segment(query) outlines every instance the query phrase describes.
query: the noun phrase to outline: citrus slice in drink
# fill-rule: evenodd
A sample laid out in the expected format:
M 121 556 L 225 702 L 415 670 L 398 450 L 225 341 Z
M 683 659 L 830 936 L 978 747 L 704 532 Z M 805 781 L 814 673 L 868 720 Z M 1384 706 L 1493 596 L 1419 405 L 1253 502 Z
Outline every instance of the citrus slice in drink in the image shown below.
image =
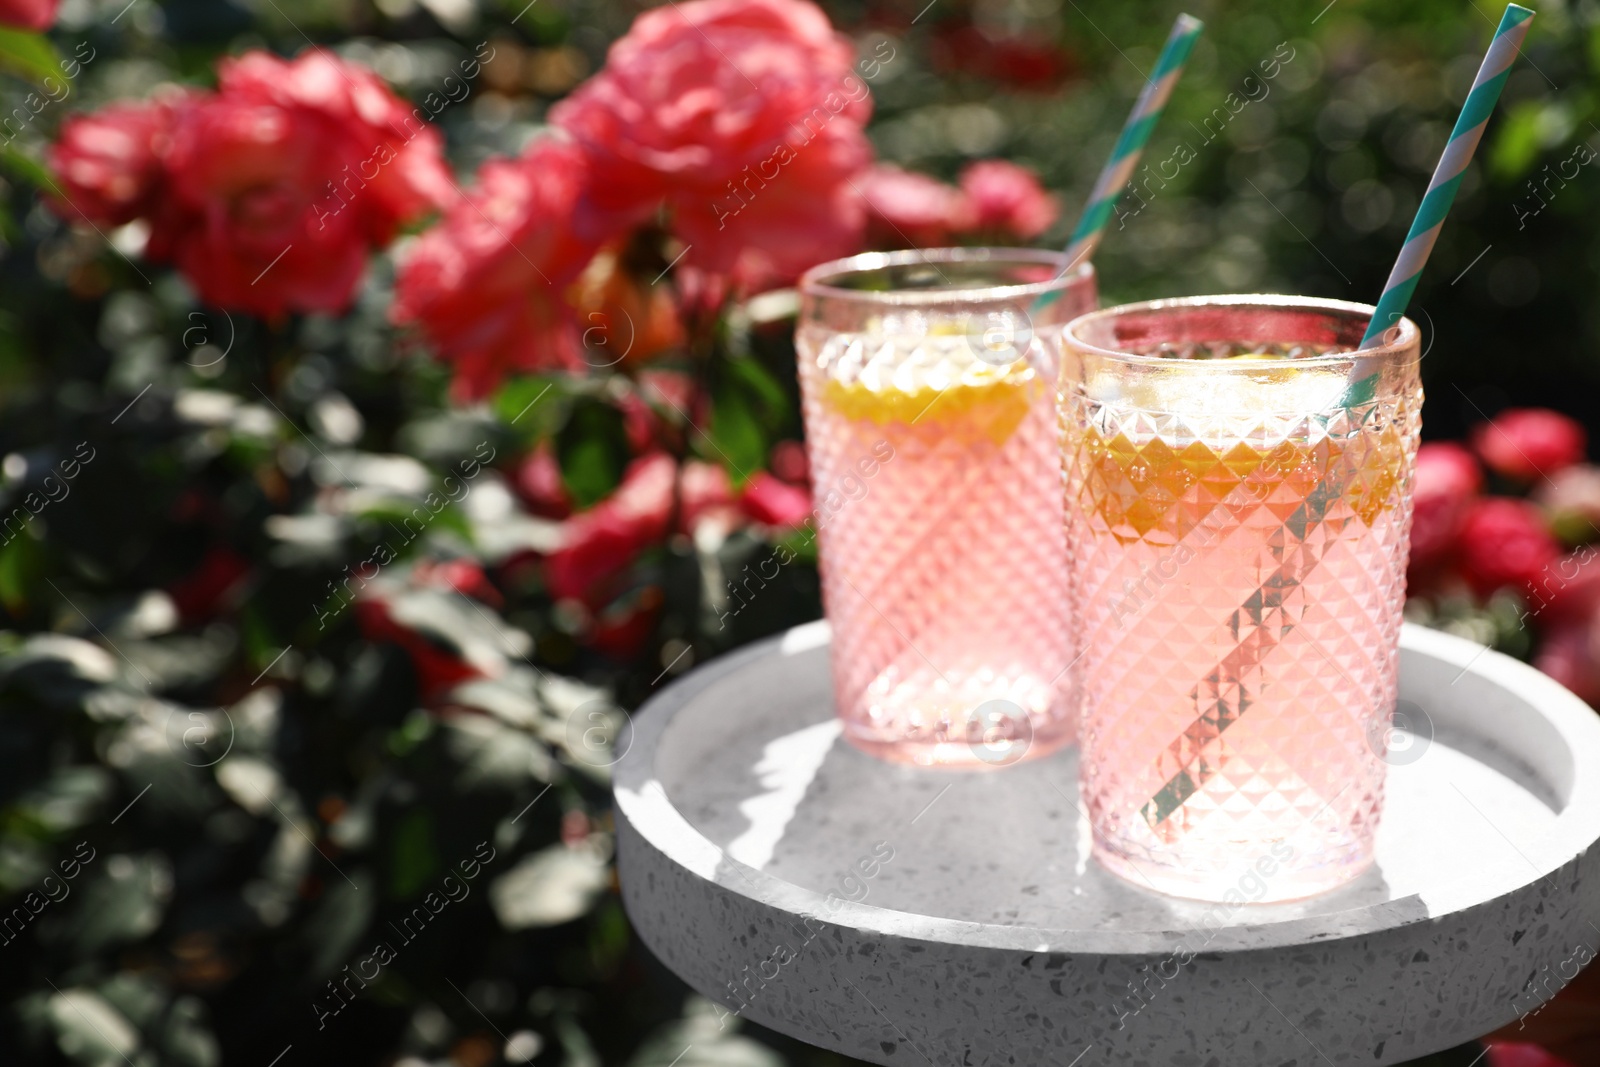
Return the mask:
M 948 351 L 935 353 L 926 361 L 869 361 L 851 375 L 831 374 L 822 389 L 822 402 L 843 418 L 885 425 L 897 424 L 933 434 L 951 435 L 968 442 L 986 439 L 997 446 L 1006 444 L 1045 389 L 1045 382 L 1025 358 L 1000 367 L 964 354 L 952 359 Z
M 1198 440 L 1176 445 L 1158 436 L 1136 441 L 1121 433 L 1107 440 L 1090 428 L 1079 443 L 1090 474 L 1086 484 L 1095 510 L 1118 540 L 1173 544 L 1211 518 L 1218 506 L 1226 506 L 1236 519 L 1244 510 L 1263 509 L 1288 524 L 1323 483 L 1343 497 L 1351 512 L 1369 526 L 1396 503 L 1405 455 L 1399 433 L 1392 429 L 1354 446 L 1328 438 L 1312 443 L 1283 441 L 1266 448 L 1238 441 L 1228 446 Z

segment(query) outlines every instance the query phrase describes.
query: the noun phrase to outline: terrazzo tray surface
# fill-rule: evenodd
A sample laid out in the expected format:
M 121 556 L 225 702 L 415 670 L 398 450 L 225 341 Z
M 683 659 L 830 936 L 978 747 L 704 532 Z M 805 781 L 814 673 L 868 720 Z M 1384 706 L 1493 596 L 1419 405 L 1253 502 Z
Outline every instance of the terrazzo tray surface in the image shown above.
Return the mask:
M 1420 727 L 1392 759 L 1376 867 L 1338 892 L 1294 904 L 1226 906 L 1172 900 L 1121 881 L 1093 864 L 1076 791 L 1076 748 L 990 772 L 893 767 L 856 751 L 839 737 L 830 695 L 827 627 L 819 622 L 704 666 L 664 691 L 633 718 L 615 774 L 620 874 L 626 906 L 641 937 L 669 967 L 727 1011 L 825 1048 L 880 1064 L 1159 1065 L 1163 1067 L 1397 1063 L 1461 1043 L 1534 1010 L 1600 949 L 1600 720 L 1583 703 L 1533 669 L 1456 637 L 1407 626 L 1402 639 L 1401 700 Z

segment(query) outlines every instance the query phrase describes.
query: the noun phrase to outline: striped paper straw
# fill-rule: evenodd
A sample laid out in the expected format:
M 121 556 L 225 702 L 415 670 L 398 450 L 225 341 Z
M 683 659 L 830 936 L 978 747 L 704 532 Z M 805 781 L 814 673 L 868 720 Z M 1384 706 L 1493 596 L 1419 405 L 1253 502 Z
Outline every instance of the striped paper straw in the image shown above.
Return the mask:
M 1187 14 L 1179 14 L 1158 58 L 1155 70 L 1148 80 L 1124 126 L 1108 161 L 1098 177 L 1086 207 L 1065 250 L 1067 264 L 1062 273 L 1067 273 L 1094 254 L 1112 214 L 1114 206 L 1139 161 L 1141 155 L 1203 28 L 1201 21 Z M 1061 295 L 1059 289 L 1039 299 L 1035 307 L 1045 306 Z
M 1512 3 L 1506 9 L 1414 219 L 1361 344 L 1361 349 L 1377 344 L 1385 331 L 1397 323 L 1404 313 L 1455 196 L 1465 170 L 1476 149 L 1535 13 L 1529 9 Z

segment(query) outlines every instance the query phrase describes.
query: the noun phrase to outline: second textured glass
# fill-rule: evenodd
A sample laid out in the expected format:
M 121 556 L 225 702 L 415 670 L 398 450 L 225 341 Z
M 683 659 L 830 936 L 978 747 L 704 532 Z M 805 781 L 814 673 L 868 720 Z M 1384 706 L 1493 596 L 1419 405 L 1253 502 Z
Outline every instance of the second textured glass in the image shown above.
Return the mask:
M 1051 750 L 1074 737 L 1070 644 L 1054 398 L 1061 327 L 1096 304 L 1094 274 L 1087 265 L 1060 277 L 1066 262 L 1060 254 L 1025 250 L 948 249 L 861 256 L 817 267 L 801 281 L 803 304 L 797 337 L 807 441 L 813 481 L 825 610 L 833 628 L 832 665 L 838 710 L 847 740 L 883 758 L 922 764 L 1004 764 Z
M 1379 347 L 1355 353 L 1372 308 L 1296 297 L 1198 297 L 1115 308 L 1078 318 L 1065 335 L 1061 388 L 1067 521 L 1083 698 L 1081 784 L 1098 860 L 1135 883 L 1182 896 L 1230 902 L 1295 899 L 1338 886 L 1368 867 L 1382 805 L 1387 728 L 1394 702 L 1421 399 L 1417 330 L 1407 319 Z

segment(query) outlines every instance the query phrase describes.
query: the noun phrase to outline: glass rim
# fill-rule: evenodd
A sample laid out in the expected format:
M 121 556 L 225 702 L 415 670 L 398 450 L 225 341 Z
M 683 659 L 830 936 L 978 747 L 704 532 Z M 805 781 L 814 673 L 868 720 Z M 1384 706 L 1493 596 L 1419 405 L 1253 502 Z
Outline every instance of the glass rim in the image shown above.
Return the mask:
M 1086 260 L 1063 275 L 1059 270 L 1069 261 L 1063 252 L 1044 249 L 999 246 L 993 247 L 949 247 L 861 253 L 816 265 L 802 274 L 797 287 L 804 297 L 830 300 L 915 307 L 953 303 L 1020 301 L 1084 284 L 1096 276 L 1092 262 Z M 1052 266 L 1059 272 L 1047 281 L 907 289 L 871 290 L 848 288 L 830 283 L 845 276 L 865 274 L 901 266 L 981 263 Z
M 1382 336 L 1394 338 L 1373 346 L 1315 356 L 1253 359 L 1247 361 L 1215 360 L 1176 360 L 1163 356 L 1121 351 L 1084 340 L 1079 333 L 1081 327 L 1127 314 L 1208 307 L 1236 310 L 1318 310 L 1370 319 L 1377 309 L 1373 305 L 1330 298 L 1258 293 L 1254 294 L 1221 294 L 1161 299 L 1122 304 L 1087 312 L 1068 323 L 1062 334 L 1062 343 L 1079 352 L 1130 365 L 1205 368 L 1211 373 L 1277 370 L 1289 368 L 1325 368 L 1355 361 L 1365 362 L 1395 357 L 1420 342 L 1420 328 L 1410 319 L 1404 316 Z

